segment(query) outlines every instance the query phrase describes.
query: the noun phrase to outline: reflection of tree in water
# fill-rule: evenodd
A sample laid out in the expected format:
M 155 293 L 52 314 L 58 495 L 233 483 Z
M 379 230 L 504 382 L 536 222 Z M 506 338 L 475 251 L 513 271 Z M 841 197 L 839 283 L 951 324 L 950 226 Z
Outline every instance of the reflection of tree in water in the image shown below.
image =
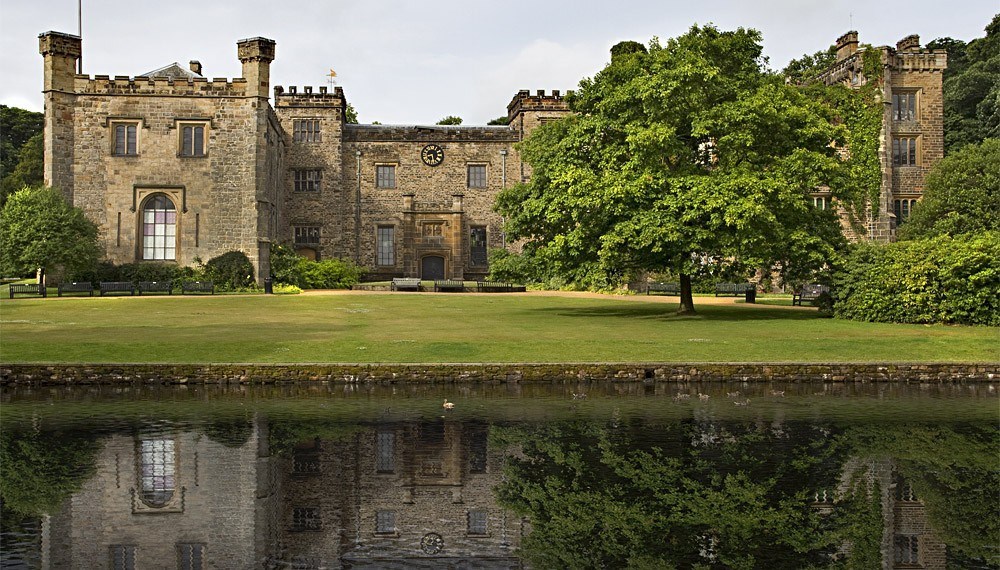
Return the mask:
M 998 486 L 996 429 L 882 425 L 841 428 L 803 423 L 722 422 L 700 417 L 694 421 L 663 425 L 637 423 L 616 427 L 579 422 L 534 427 L 494 429 L 494 444 L 512 446 L 518 450 L 507 462 L 505 482 L 496 490 L 501 503 L 530 518 L 532 530 L 522 543 L 523 554 L 541 568 L 565 567 L 702 568 L 868 568 L 881 566 L 883 530 L 880 481 L 844 471 L 850 457 L 878 457 L 889 461 L 912 485 L 926 505 L 930 524 L 947 543 L 950 566 L 987 569 L 989 556 L 996 554 Z

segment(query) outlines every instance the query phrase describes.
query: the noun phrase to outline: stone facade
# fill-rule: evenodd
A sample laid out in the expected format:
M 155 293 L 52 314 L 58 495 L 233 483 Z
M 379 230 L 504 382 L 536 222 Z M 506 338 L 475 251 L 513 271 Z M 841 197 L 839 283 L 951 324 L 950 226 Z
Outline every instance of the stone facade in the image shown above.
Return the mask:
M 947 65 L 947 53 L 943 50 L 921 49 L 919 36 L 911 35 L 899 41 L 894 48 L 888 46 L 859 48 L 857 32 L 851 31 L 837 39 L 837 61 L 818 78 L 827 84 L 842 84 L 852 87 L 859 87 L 868 83 L 863 67 L 863 51 L 873 49 L 878 52 L 882 71 L 880 90 L 884 109 L 880 139 L 879 159 L 882 169 L 882 179 L 877 214 L 866 212 L 851 214 L 840 212 L 846 217 L 845 230 L 849 238 L 894 241 L 898 224 L 904 222 L 913 204 L 922 197 L 924 176 L 944 156 L 943 98 L 942 77 Z M 815 198 L 829 199 L 829 193 L 816 193 Z
M 501 217 L 492 210 L 496 194 L 508 185 L 529 176 L 513 146 L 538 125 L 569 111 L 560 93 L 519 91 L 508 107 L 510 126 L 391 126 L 346 124 L 346 96 L 341 88 L 274 87 L 274 105 L 270 104 L 270 65 L 275 56 L 275 42 L 260 37 L 237 43 L 244 78 L 202 78 L 200 62 L 192 62 L 190 73 L 169 65 L 151 76 L 77 76 L 74 66 L 82 51 L 79 37 L 49 31 L 39 37 L 45 64 L 46 137 L 45 141 L 46 183 L 58 188 L 99 226 L 100 241 L 108 260 L 119 263 L 153 260 L 189 265 L 234 250 L 245 252 L 256 267 L 259 281 L 270 274 L 269 253 L 271 242 L 292 244 L 298 252 L 313 259 L 348 258 L 367 268 L 371 279 L 402 277 L 477 279 L 488 274 L 487 249 L 506 246 Z M 421 155 L 429 144 L 441 149 L 444 160 L 430 165 Z M 167 222 L 150 225 L 157 207 Z M 193 131 L 201 146 L 187 146 Z

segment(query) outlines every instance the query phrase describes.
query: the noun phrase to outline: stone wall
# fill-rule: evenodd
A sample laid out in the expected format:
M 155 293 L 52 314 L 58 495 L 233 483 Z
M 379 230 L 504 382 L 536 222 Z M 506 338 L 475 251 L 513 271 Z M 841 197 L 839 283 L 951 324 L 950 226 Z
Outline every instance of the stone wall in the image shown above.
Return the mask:
M 491 364 L 471 363 L 467 364 L 307 364 L 295 365 L 209 364 L 11 364 L 0 366 L 0 385 L 41 385 L 183 383 L 237 384 L 244 383 L 319 382 L 352 383 L 377 382 L 435 383 L 444 382 L 573 382 L 584 380 L 636 381 L 645 380 L 675 382 L 690 381 L 807 382 L 992 382 L 1000 379 L 1000 363 L 962 364 L 930 363 L 659 363 L 531 363 Z

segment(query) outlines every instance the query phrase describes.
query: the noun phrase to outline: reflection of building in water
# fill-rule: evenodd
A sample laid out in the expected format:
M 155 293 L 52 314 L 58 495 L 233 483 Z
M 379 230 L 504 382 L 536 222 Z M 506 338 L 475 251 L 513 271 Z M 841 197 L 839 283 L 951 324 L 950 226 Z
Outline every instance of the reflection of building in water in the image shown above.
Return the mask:
M 342 441 L 314 441 L 301 443 L 283 468 L 282 544 L 279 557 L 297 568 L 380 568 L 454 565 L 466 568 L 521 568 L 521 563 L 515 555 L 521 531 L 520 519 L 498 506 L 491 489 L 499 483 L 503 451 L 487 450 L 487 425 L 441 421 L 380 425 L 359 432 Z
M 872 492 L 877 486 L 883 523 L 883 531 L 881 543 L 882 568 L 888 570 L 918 568 L 929 570 L 943 570 L 947 567 L 945 543 L 936 535 L 929 522 L 925 506 L 919 499 L 911 486 L 899 473 L 893 460 L 889 458 L 860 458 L 854 457 L 845 464 L 838 489 L 834 492 L 820 492 L 815 498 L 814 508 L 830 513 L 835 507 L 834 497 L 841 498 L 852 492 Z
M 142 568 L 251 568 L 257 566 L 269 544 L 273 544 L 274 478 L 269 468 L 266 432 L 260 425 L 238 424 L 239 440 L 220 443 L 202 434 L 162 427 L 133 436 L 111 435 L 97 459 L 95 475 L 54 514 L 46 519 L 43 526 L 42 568 L 119 569 Z

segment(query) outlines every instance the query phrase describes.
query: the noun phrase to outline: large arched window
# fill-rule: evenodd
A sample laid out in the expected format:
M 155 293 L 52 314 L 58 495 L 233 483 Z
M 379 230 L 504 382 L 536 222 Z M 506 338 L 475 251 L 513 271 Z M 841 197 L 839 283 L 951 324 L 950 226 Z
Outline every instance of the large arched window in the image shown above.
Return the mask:
M 154 439 L 144 439 L 140 441 L 141 483 L 141 498 L 143 502 L 152 507 L 165 507 L 173 497 L 175 489 L 175 443 L 173 439 L 161 438 Z
M 171 200 L 162 194 L 157 194 L 147 199 L 142 209 L 142 260 L 176 260 L 176 255 L 176 210 Z

